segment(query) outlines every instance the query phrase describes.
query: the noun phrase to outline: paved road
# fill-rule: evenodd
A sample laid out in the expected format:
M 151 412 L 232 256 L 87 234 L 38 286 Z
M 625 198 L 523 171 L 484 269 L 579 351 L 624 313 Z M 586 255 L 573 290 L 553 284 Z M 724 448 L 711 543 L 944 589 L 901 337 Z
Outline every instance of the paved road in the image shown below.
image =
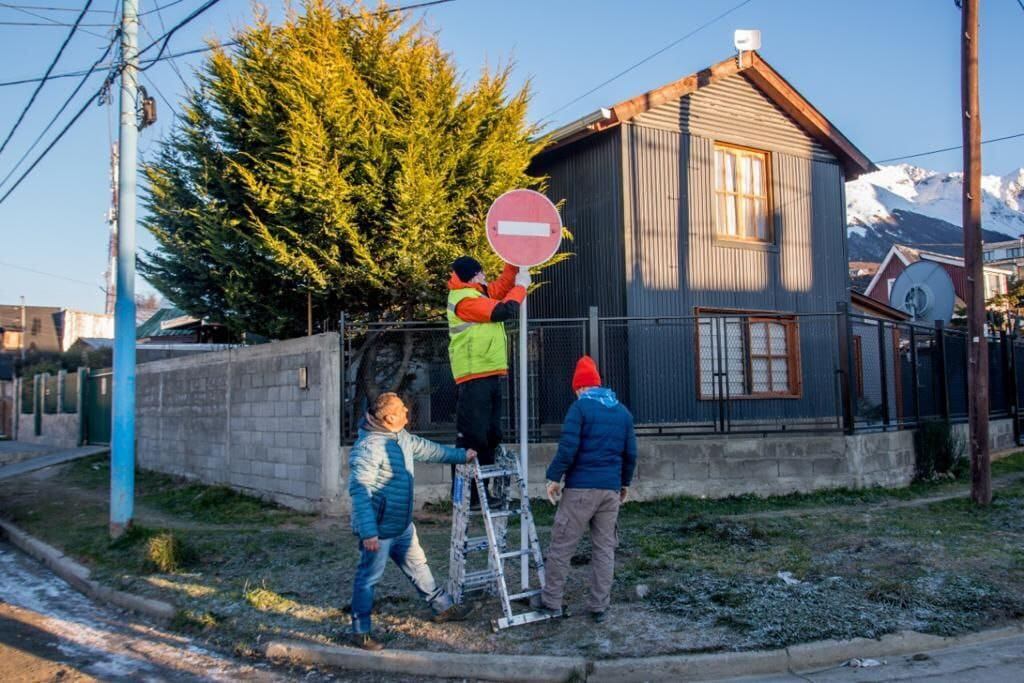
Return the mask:
M 1024 682 L 1024 635 L 975 645 L 925 653 L 928 657 L 919 659 L 911 656 L 889 657 L 881 666 L 865 668 L 840 667 L 818 672 L 799 672 L 795 675 L 786 674 L 777 676 L 734 679 L 732 683 L 797 683 L 809 681 L 816 683 L 878 683 L 898 681 L 940 683 L 1013 683 Z
M 39 454 L 34 454 L 30 457 L 25 457 L 15 462 L 0 466 L 0 479 L 4 479 L 17 476 L 40 469 L 69 462 L 78 459 L 108 452 L 110 447 L 104 446 L 83 446 L 70 449 L 50 449 Z

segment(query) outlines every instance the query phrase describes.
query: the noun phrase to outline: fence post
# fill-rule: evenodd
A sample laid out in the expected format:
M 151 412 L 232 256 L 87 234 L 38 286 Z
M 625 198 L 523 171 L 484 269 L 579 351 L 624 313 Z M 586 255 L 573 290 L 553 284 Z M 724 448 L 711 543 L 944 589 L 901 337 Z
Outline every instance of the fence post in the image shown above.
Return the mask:
M 1015 372 L 1014 373 L 1012 338 L 1006 330 L 1000 330 L 1000 346 L 1001 358 L 1000 369 L 1003 374 L 1003 383 L 1007 412 L 1016 425 L 1016 410 L 1017 406 Z
M 88 437 L 86 423 L 87 413 L 87 409 L 85 400 L 86 394 L 85 387 L 88 376 L 88 369 L 80 366 L 77 370 L 78 379 L 77 392 L 77 401 L 79 420 L 79 445 L 86 445 Z
M 849 302 L 842 301 L 837 304 L 837 330 L 839 349 L 839 366 L 841 401 L 844 430 L 846 434 L 853 434 L 855 425 L 855 406 L 856 380 L 854 376 L 855 360 L 851 341 L 852 335 L 849 317 Z
M 601 365 L 599 336 L 599 310 L 597 306 L 590 306 L 588 312 L 588 354 L 592 357 L 600 370 Z
M 949 394 L 948 387 L 948 375 L 946 361 L 946 354 L 944 321 L 940 319 L 935 321 L 935 342 L 933 362 L 934 385 L 936 390 L 939 413 L 943 421 L 948 423 L 950 419 Z
M 19 440 L 20 415 L 23 408 L 23 398 L 22 394 L 23 390 L 22 385 L 24 380 L 20 377 L 14 377 L 14 412 L 12 418 L 12 439 Z
M 57 391 L 56 410 L 56 414 L 62 414 L 65 412 L 64 405 L 64 390 L 66 379 L 66 370 L 58 370 L 56 390 Z
M 913 398 L 914 424 L 919 427 L 921 422 L 920 417 L 919 375 L 918 374 L 918 357 L 916 331 L 915 325 L 911 324 L 909 329 L 910 333 L 911 386 L 913 393 Z
M 34 426 L 34 435 L 38 437 L 42 435 L 42 413 L 44 401 L 40 388 L 44 385 L 43 375 L 35 374 L 33 378 L 33 404 Z
M 340 445 L 344 445 L 348 435 L 347 428 L 347 410 L 346 401 L 348 394 L 347 369 L 346 363 L 347 359 L 346 331 L 345 327 L 346 319 L 346 315 L 343 310 L 339 315 L 338 324 L 340 351 L 340 360 L 339 364 L 341 377 L 339 379 L 340 400 L 339 405 Z
M 887 366 L 886 341 L 886 331 L 885 321 L 878 319 L 878 349 L 880 381 L 880 391 L 882 407 L 882 425 L 883 431 L 887 430 L 890 423 L 891 415 L 889 401 L 888 370 Z

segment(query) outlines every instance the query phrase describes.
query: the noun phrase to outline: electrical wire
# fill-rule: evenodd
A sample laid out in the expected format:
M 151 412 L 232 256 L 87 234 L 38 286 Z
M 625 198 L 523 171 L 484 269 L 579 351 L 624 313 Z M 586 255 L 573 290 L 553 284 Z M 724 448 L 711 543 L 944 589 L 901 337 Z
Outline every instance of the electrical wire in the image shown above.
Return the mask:
M 922 157 L 962 149 L 962 144 L 948 147 L 917 153 L 893 157 L 876 161 L 877 164 Z M 1024 131 L 1020 133 L 984 140 L 980 144 L 984 145 L 1024 137 Z
M 186 90 L 189 88 L 187 81 L 184 78 L 176 63 L 175 63 L 173 59 L 168 59 L 167 62 Z M 140 23 L 140 27 L 152 41 L 154 37 L 144 24 Z M 156 13 L 161 26 L 161 30 L 166 32 L 166 28 L 161 13 Z
M 27 114 L 32 105 L 45 84 L 45 79 L 52 73 L 64 51 L 76 32 L 79 24 L 85 16 L 93 0 L 87 0 L 84 7 L 77 17 L 75 22 L 44 74 L 43 79 L 34 90 L 27 103 L 20 113 L 10 131 L 0 146 L 0 155 L 4 150 Z
M 11 170 L 0 182 L 1 189 L 35 149 L 85 85 L 92 74 L 97 70 L 99 66 L 108 56 L 120 37 L 120 31 L 116 31 L 104 51 L 83 76 L 81 80 L 51 119 L 47 125 L 14 165 Z
M 16 4 L 0 2 L 0 7 L 15 9 L 47 11 L 76 12 L 80 10 L 73 8 L 64 7 L 44 6 L 25 4 Z M 91 9 L 90 12 L 95 13 L 114 14 L 112 10 L 96 9 Z
M 7 262 L 0 262 L 0 266 L 9 267 L 15 269 L 59 279 L 79 284 L 100 287 L 94 282 L 88 282 L 71 278 L 61 275 Z
M 557 108 L 541 118 L 547 119 L 597 91 L 672 48 L 688 39 L 751 2 L 753 0 L 743 0 L 743 1 L 711 19 L 686 34 L 664 46 L 606 80 Z
M 0 26 L 20 26 L 43 27 L 70 27 L 81 28 L 85 27 L 104 28 L 111 28 L 112 24 L 98 23 L 85 23 L 73 24 L 49 19 L 45 22 L 2 21 L 0 21 Z
M 12 9 L 18 12 L 47 22 L 54 25 L 67 26 L 67 24 L 38 13 L 12 5 L 4 3 L 0 3 L 0 6 Z M 104 35 L 81 27 L 82 32 L 95 37 L 104 38 L 106 37 Z M 73 9 L 69 9 L 69 11 L 78 11 Z
M 32 163 L 18 178 L 14 183 L 0 198 L 0 204 L 4 203 L 17 188 L 24 181 L 85 113 L 89 107 L 120 74 L 126 66 L 122 64 L 116 67 L 105 79 L 103 83 L 87 100 Z M 166 42 L 174 32 L 214 5 L 220 0 L 209 0 L 191 13 L 158 39 L 166 48 Z M 433 0 L 433 1 L 389 9 L 385 13 L 390 13 L 415 9 L 449 3 L 455 0 Z M 214 45 L 176 55 L 204 52 L 218 46 Z M 155 59 L 148 60 L 150 66 L 164 58 L 162 54 L 163 46 Z M 157 45 L 155 41 L 142 50 L 148 50 Z M 236 40 L 221 45 L 237 44 Z M 136 55 L 141 55 L 141 51 Z

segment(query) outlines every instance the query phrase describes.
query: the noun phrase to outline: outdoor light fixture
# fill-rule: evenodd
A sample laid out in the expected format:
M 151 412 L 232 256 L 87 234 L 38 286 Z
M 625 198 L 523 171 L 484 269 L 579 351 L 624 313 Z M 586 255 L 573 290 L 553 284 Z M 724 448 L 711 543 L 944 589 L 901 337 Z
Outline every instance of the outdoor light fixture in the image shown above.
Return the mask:
M 303 366 L 298 368 L 298 384 L 299 388 L 307 391 L 309 387 L 308 382 L 308 371 L 307 367 Z

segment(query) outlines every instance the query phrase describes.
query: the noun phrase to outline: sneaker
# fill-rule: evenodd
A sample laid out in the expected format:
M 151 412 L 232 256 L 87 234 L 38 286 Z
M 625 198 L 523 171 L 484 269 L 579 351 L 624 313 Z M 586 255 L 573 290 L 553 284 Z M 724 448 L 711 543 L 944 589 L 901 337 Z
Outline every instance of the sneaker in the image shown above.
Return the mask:
M 530 607 L 535 611 L 552 618 L 564 618 L 568 616 L 568 609 L 565 605 L 560 609 L 556 609 L 550 608 L 544 605 L 539 595 L 535 595 L 530 598 Z
M 590 615 L 592 621 L 599 624 L 605 622 L 607 615 L 605 611 L 601 611 L 597 612 L 591 612 Z
M 354 646 L 367 651 L 379 651 L 384 649 L 384 645 L 381 643 L 373 639 L 369 633 L 356 633 L 351 635 L 351 641 Z
M 454 604 L 445 610 L 432 616 L 432 621 L 436 623 L 443 623 L 457 621 L 462 621 L 466 620 L 476 607 L 475 603 Z

